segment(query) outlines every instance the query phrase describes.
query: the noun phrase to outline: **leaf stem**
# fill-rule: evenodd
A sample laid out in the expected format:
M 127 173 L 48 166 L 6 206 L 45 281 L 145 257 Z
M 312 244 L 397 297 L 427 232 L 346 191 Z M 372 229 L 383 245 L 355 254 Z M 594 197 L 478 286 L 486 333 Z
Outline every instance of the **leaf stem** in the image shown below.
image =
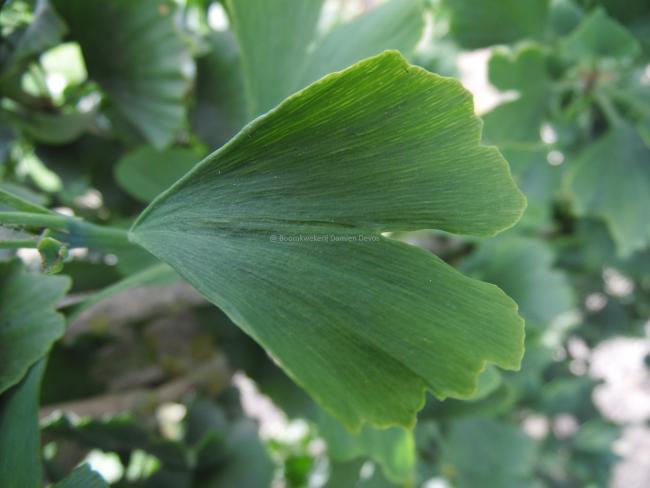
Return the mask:
M 46 214 L 26 212 L 0 212 L 0 224 L 9 225 L 17 225 L 31 227 L 45 227 L 53 230 L 53 237 L 66 243 L 72 247 L 122 248 L 135 246 L 128 240 L 128 232 L 123 229 L 98 225 L 86 222 L 78 218 L 57 214 Z
M 67 223 L 70 218 L 62 215 L 54 214 L 47 214 L 28 212 L 0 212 L 0 224 L 11 225 L 16 225 L 38 227 L 50 227 L 55 228 L 66 227 Z
M 0 249 L 10 249 L 33 248 L 37 248 L 38 241 L 34 240 L 2 240 L 0 243 Z
M 89 223 L 79 219 L 70 219 L 67 228 L 68 233 L 62 232 L 57 232 L 53 235 L 58 239 L 68 242 L 73 247 L 84 247 L 115 248 L 131 247 L 136 246 L 129 239 L 127 230 L 107 226 L 103 226 Z

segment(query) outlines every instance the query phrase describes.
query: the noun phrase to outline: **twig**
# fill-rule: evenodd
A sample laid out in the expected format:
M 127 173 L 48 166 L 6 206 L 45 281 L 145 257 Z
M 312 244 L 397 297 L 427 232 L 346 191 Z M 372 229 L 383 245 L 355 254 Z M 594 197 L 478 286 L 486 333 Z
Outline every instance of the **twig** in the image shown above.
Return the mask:
M 69 343 L 82 334 L 98 330 L 109 330 L 167 311 L 177 311 L 185 307 L 190 307 L 207 303 L 205 299 L 190 285 L 186 283 L 178 283 L 171 285 L 156 285 L 137 287 L 116 294 L 92 306 L 75 317 L 66 330 L 64 342 Z
M 114 415 L 121 412 L 148 409 L 163 403 L 177 401 L 197 387 L 206 387 L 213 394 L 223 390 L 230 382 L 231 373 L 223 356 L 219 356 L 199 366 L 183 377 L 173 380 L 153 389 L 140 388 L 123 392 L 102 395 L 87 399 L 71 401 L 42 407 L 39 411 L 39 418 L 43 419 L 58 411 L 84 416 L 98 417 L 108 415 Z

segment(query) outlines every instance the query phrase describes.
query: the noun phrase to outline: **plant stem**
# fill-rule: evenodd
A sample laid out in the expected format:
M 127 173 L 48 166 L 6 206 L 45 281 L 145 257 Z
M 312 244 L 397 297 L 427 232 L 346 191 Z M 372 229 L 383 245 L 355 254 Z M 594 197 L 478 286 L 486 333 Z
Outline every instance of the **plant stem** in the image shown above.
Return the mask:
M 0 241 L 0 249 L 11 249 L 32 248 L 36 248 L 39 242 L 35 240 L 8 240 L 6 241 Z
M 57 228 L 66 227 L 67 223 L 70 218 L 62 215 L 54 214 L 48 214 L 25 212 L 0 212 L 0 224 L 29 226 L 36 227 L 46 227 Z
M 72 247 L 81 247 L 118 248 L 135 246 L 128 240 L 128 232 L 123 229 L 102 226 L 86 222 L 78 218 L 70 217 L 58 214 L 45 214 L 25 212 L 0 212 L 0 225 L 17 225 L 31 227 L 44 227 L 52 229 L 54 237 L 66 243 Z
M 84 247 L 117 248 L 136 246 L 128 240 L 128 230 L 93 224 L 77 219 L 70 219 L 67 226 L 68 234 L 60 232 L 55 233 L 58 239 L 69 242 L 74 247 Z

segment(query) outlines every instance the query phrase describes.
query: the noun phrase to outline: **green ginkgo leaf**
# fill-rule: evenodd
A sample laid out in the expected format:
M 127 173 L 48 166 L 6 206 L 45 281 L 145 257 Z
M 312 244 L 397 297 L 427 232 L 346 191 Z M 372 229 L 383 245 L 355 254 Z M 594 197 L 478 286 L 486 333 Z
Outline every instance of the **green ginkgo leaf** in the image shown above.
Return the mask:
M 454 486 L 461 488 L 473 488 L 478 486 L 515 488 L 535 486 L 532 481 L 531 476 L 536 454 L 536 446 L 533 440 L 515 426 L 486 418 L 477 417 L 453 423 L 445 437 L 440 455 L 440 467 L 443 472 L 449 473 Z
M 412 431 L 401 427 L 392 427 L 388 429 L 379 429 L 365 426 L 359 434 L 353 435 L 331 416 L 321 410 L 318 419 L 318 431 L 327 444 L 329 456 L 334 462 L 345 461 L 350 461 L 357 458 L 369 458 L 379 464 L 387 478 L 397 484 L 407 482 L 413 478 L 416 459 L 414 436 Z
M 17 261 L 0 263 L 0 393 L 20 381 L 30 366 L 46 354 L 53 342 L 63 334 L 65 322 L 63 316 L 56 312 L 56 307 L 70 286 L 70 278 L 63 276 L 47 276 L 29 272 Z
M 18 32 L 13 32 L 11 42 L 6 42 L 7 46 L 12 46 L 13 49 L 5 51 L 0 56 L 0 74 L 5 75 L 21 68 L 22 62 L 59 43 L 66 31 L 66 26 L 47 0 L 37 0 L 34 6 L 33 18 L 30 24 Z
M 108 488 L 108 483 L 96 472 L 91 469 L 88 464 L 83 464 L 74 470 L 62 480 L 54 485 L 53 488 Z
M 514 90 L 518 91 L 518 97 L 514 100 L 503 103 L 485 115 L 485 139 L 490 143 L 496 144 L 500 147 L 539 142 L 540 131 L 548 105 L 552 87 L 545 54 L 541 46 L 534 44 L 527 44 L 514 51 L 500 49 L 495 51 L 489 62 L 489 77 L 492 84 L 503 91 Z
M 241 48 L 242 68 L 251 118 L 270 110 L 288 96 L 329 73 L 343 69 L 360 60 L 388 49 L 398 50 L 407 56 L 412 51 L 421 36 L 424 25 L 422 0 L 395 0 L 388 2 L 349 22 L 334 27 L 322 37 L 317 37 L 317 26 L 323 0 L 273 0 L 227 0 L 226 4 Z
M 169 0 L 111 0 L 54 0 L 54 4 L 68 25 L 72 39 L 80 44 L 90 77 L 99 83 L 121 116 L 137 129 L 144 138 L 156 147 L 164 147 L 170 142 L 183 123 L 186 115 L 185 98 L 192 82 L 186 71 L 192 66 L 191 52 L 176 28 L 172 17 L 174 6 Z M 102 19 L 89 23 L 88 19 Z
M 615 20 L 609 17 L 602 8 L 597 8 L 562 42 L 561 49 L 563 55 L 573 61 L 578 61 L 589 63 L 599 58 L 611 58 L 620 61 L 629 61 L 640 54 L 641 48 L 639 41 L 623 26 Z
M 516 223 L 526 202 L 512 181 L 507 164 L 495 148 L 480 146 L 480 120 L 474 115 L 471 97 L 457 81 L 432 74 L 409 64 L 394 50 L 369 59 L 313 83 L 243 129 L 234 139 L 204 160 L 148 207 L 131 229 L 130 238 L 173 267 L 267 350 L 293 379 L 348 427 L 357 430 L 364 421 L 379 426 L 413 424 L 427 389 L 439 397 L 471 395 L 486 361 L 511 369 L 518 369 L 523 351 L 523 323 L 512 300 L 494 286 L 467 278 L 426 251 L 382 237 L 380 232 L 431 228 L 478 235 L 491 235 Z
M 450 18 L 449 32 L 452 37 L 462 46 L 469 49 L 474 49 L 497 44 L 512 43 L 519 40 L 528 38 L 537 39 L 541 37 L 546 27 L 550 0 L 483 0 L 478 2 L 474 0 L 444 0 L 442 5 L 449 10 Z
M 629 256 L 635 251 L 647 247 L 650 242 L 650 223 L 647 210 L 650 206 L 650 150 L 636 128 L 626 125 L 622 125 L 611 130 L 584 150 L 569 173 L 569 183 L 574 196 L 576 213 L 581 216 L 595 216 L 604 219 L 608 226 L 621 256 Z
M 566 275 L 560 271 L 552 268 L 555 257 L 548 245 L 541 241 L 518 237 L 506 237 L 487 241 L 481 244 L 477 252 L 465 261 L 462 270 L 474 276 L 497 285 L 515 299 L 519 306 L 519 310 L 529 326 L 548 326 L 553 319 L 570 309 L 573 304 L 573 293 Z
M 25 372 L 24 377 L 18 383 L 0 395 L 0 486 L 8 488 L 37 488 L 42 486 L 42 472 L 40 458 L 40 437 L 38 421 L 38 410 L 41 381 L 46 365 L 45 360 L 39 360 Z
M 114 169 L 115 179 L 122 188 L 133 197 L 143 202 L 147 203 L 154 199 L 157 195 L 170 186 L 193 167 L 197 159 L 206 154 L 191 148 L 172 148 L 164 150 L 158 150 L 149 146 L 143 146 L 125 155 L 120 159 Z

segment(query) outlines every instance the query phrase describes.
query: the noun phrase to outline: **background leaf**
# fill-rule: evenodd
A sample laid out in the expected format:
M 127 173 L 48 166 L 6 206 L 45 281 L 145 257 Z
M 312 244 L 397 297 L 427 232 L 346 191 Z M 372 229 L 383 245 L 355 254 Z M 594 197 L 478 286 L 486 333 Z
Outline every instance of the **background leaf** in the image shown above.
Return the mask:
M 228 9 L 241 47 L 244 81 L 248 90 L 251 116 L 256 116 L 268 111 L 288 96 L 329 73 L 341 70 L 364 58 L 377 54 L 386 49 L 396 49 L 408 56 L 420 38 L 424 25 L 422 0 L 394 0 L 378 7 L 350 22 L 336 26 L 323 36 L 317 37 L 316 28 L 322 1 L 318 0 L 307 0 L 297 3 L 287 0 L 268 2 L 261 0 L 228 1 Z M 315 42 L 313 49 L 308 49 L 311 42 Z
M 100 475 L 95 472 L 86 464 L 84 464 L 73 471 L 63 480 L 55 484 L 52 488 L 106 488 L 109 486 Z
M 186 115 L 184 99 L 190 87 L 190 79 L 187 72 L 193 65 L 188 47 L 178 33 L 172 20 L 173 4 L 165 0 L 143 0 L 136 2 L 121 0 L 106 2 L 102 0 L 55 0 L 54 4 L 69 26 L 71 38 L 80 44 L 90 77 L 99 83 L 119 112 L 145 139 L 158 148 L 162 148 L 171 142 L 184 123 Z M 88 19 L 102 19 L 102 22 L 88 22 Z
M 42 486 L 42 472 L 40 458 L 40 435 L 38 425 L 38 413 L 40 382 L 45 368 L 45 360 L 40 360 L 33 365 L 18 384 L 3 392 L 0 396 L 0 484 L 7 488 L 38 488 Z
M 63 276 L 46 276 L 27 272 L 18 261 L 0 263 L 0 393 L 15 384 L 25 375 L 28 368 L 47 353 L 53 342 L 63 334 L 65 321 L 62 316 L 55 311 L 59 302 L 65 295 L 70 285 L 70 280 Z
M 403 483 L 412 479 L 414 475 L 415 461 L 415 446 L 412 432 L 399 426 L 387 429 L 378 429 L 365 426 L 359 434 L 351 434 L 336 420 L 321 410 L 318 422 L 318 430 L 327 444 L 331 458 L 335 461 L 350 461 L 356 458 L 363 457 L 372 459 L 380 465 L 386 477 L 395 483 Z
M 200 152 L 189 148 L 175 148 L 160 151 L 148 146 L 144 146 L 125 155 L 115 166 L 115 178 L 122 188 L 135 198 L 146 203 L 150 202 L 159 194 L 168 188 L 190 170 L 202 156 Z
M 628 256 L 636 250 L 646 247 L 650 239 L 650 227 L 645 209 L 650 207 L 650 170 L 647 163 L 650 158 L 650 150 L 633 127 L 623 126 L 612 130 L 583 151 L 570 174 L 570 185 L 575 198 L 576 211 L 580 215 L 593 215 L 604 219 L 607 223 L 621 255 Z
M 532 440 L 513 426 L 486 419 L 476 418 L 456 423 L 451 427 L 443 445 L 443 469 L 448 470 L 457 488 L 474 487 L 482 485 L 509 488 L 534 486 L 531 478 L 530 467 L 534 463 L 535 446 Z
M 539 38 L 544 33 L 549 0 L 483 0 L 479 2 L 471 0 L 446 0 L 443 5 L 450 11 L 450 33 L 458 42 L 462 46 L 469 49 L 474 49 L 497 44 L 514 42 L 524 38 Z
M 639 42 L 622 26 L 614 20 L 608 17 L 604 10 L 596 8 L 567 38 L 562 45 L 564 55 L 572 59 L 584 61 L 596 58 L 612 58 L 620 61 L 636 57 L 640 52 Z
M 479 279 L 496 284 L 517 301 L 521 315 L 526 319 L 528 325 L 545 326 L 560 314 L 569 310 L 573 302 L 572 291 L 566 276 L 560 271 L 553 269 L 554 256 L 551 250 L 541 242 L 532 239 L 503 237 L 505 238 L 485 242 L 471 258 L 464 263 L 463 270 Z

